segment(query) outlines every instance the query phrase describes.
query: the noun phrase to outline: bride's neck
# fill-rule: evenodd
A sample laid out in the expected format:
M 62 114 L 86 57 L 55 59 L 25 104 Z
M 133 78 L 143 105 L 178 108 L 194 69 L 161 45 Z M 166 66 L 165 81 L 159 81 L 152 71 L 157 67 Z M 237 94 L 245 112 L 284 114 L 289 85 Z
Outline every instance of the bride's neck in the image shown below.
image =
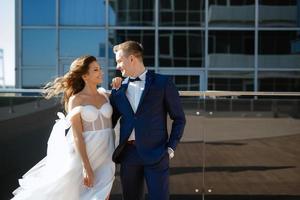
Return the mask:
M 97 85 L 92 85 L 86 84 L 83 89 L 82 91 L 87 94 L 94 95 L 98 93 L 97 90 Z

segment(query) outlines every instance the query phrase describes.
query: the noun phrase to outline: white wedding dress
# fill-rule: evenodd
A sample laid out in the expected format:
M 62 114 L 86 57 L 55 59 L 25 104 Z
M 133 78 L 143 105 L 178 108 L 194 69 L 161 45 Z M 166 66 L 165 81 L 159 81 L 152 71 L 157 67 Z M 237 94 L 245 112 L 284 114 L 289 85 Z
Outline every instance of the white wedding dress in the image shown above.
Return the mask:
M 66 117 L 62 113 L 58 113 L 59 119 L 55 123 L 48 141 L 47 156 L 26 173 L 19 181 L 20 187 L 13 192 L 14 196 L 13 200 L 105 200 L 110 193 L 115 176 L 115 165 L 112 160 L 112 154 L 114 150 L 114 139 L 112 126 L 111 122 L 112 108 L 108 101 L 99 109 L 92 105 L 88 105 L 78 106 L 72 109 Z M 65 130 L 70 127 L 70 118 L 78 113 L 82 114 L 81 115 L 83 126 L 83 134 L 89 159 L 95 175 L 95 180 L 93 188 L 88 188 L 83 185 L 83 170 L 80 157 L 78 153 L 75 149 L 71 127 L 65 137 Z M 103 92 L 104 89 L 99 90 Z

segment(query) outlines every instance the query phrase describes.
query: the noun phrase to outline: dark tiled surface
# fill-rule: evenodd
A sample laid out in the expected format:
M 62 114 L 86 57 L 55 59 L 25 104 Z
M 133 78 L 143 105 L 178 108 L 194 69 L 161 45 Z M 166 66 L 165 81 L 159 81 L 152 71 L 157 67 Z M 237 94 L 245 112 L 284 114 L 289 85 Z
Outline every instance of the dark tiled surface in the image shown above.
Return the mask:
M 170 178 L 170 191 L 172 200 L 187 200 L 202 199 L 202 193 L 205 193 L 205 199 L 214 200 L 225 200 L 229 199 L 248 200 L 252 199 L 257 200 L 300 200 L 300 134 L 296 135 L 258 139 L 231 141 L 211 142 L 205 143 L 201 142 L 181 143 L 176 150 L 176 157 L 171 161 Z M 1 162 L 0 166 L 1 184 L 0 199 L 9 199 L 14 188 L 17 188 L 17 180 L 29 169 L 46 154 L 46 148 L 47 140 L 56 116 L 57 107 L 43 111 L 28 116 L 0 122 L 1 137 L 0 154 Z M 116 200 L 121 199 L 121 192 L 119 178 L 117 177 L 113 188 L 111 200 Z

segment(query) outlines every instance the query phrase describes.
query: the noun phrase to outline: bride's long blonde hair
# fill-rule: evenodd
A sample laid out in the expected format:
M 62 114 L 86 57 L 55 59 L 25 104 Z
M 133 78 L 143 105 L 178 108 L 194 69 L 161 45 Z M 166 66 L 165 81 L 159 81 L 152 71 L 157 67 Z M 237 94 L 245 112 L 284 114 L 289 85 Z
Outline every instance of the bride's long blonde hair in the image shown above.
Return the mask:
M 63 76 L 57 78 L 53 81 L 46 84 L 46 86 L 42 89 L 44 89 L 43 93 L 45 98 L 49 99 L 62 93 L 63 93 L 62 102 L 66 111 L 68 111 L 68 102 L 71 96 L 78 93 L 79 92 L 84 88 L 85 84 L 84 80 L 83 80 L 82 76 L 88 73 L 90 63 L 97 61 L 95 57 L 94 56 L 86 55 L 88 56 L 83 56 L 78 58 L 73 61 L 70 67 L 70 70 Z

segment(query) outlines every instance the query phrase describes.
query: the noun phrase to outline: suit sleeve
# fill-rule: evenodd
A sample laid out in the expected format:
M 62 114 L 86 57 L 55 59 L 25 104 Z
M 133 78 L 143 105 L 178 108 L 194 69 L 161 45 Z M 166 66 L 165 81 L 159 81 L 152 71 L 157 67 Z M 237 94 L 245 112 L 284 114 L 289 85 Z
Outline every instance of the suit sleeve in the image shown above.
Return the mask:
M 112 106 L 113 110 L 112 119 L 112 127 L 114 128 L 116 125 L 118 121 L 118 120 L 120 117 L 121 116 L 119 110 L 118 110 L 116 105 L 115 102 L 115 95 L 114 95 L 116 91 L 117 90 L 113 89 L 110 96 L 110 102 Z
M 165 97 L 164 95 L 166 109 L 172 121 L 173 119 L 171 132 L 168 144 L 168 147 L 173 148 L 171 149 L 175 150 L 177 145 L 181 138 L 183 134 L 186 121 L 185 116 L 180 99 L 179 94 L 175 86 L 171 80 L 170 77 L 167 82 L 167 85 L 165 89 Z

